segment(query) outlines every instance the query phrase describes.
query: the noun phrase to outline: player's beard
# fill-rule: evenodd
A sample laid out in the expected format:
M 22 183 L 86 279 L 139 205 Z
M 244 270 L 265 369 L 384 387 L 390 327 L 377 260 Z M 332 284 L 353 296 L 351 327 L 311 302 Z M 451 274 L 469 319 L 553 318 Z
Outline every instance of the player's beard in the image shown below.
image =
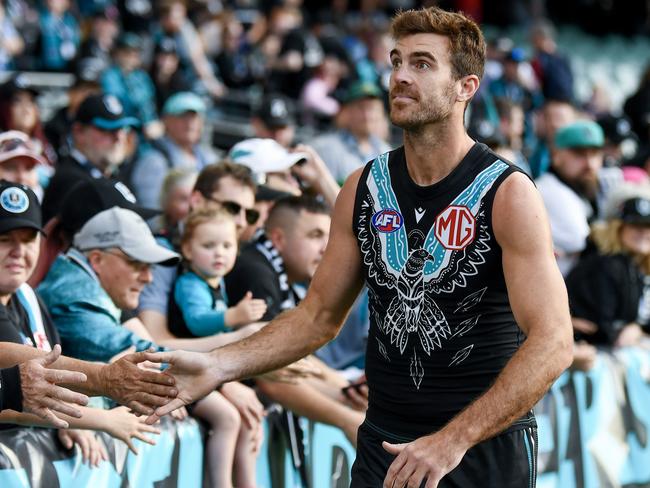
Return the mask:
M 390 102 L 390 119 L 392 123 L 408 132 L 419 132 L 424 126 L 440 123 L 447 119 L 451 114 L 454 101 L 454 84 L 452 81 L 445 89 L 443 93 L 425 98 L 420 97 L 408 90 L 397 87 L 391 91 Z M 409 103 L 407 109 L 398 110 L 393 107 L 393 96 L 400 95 L 410 96 L 415 99 L 415 103 Z

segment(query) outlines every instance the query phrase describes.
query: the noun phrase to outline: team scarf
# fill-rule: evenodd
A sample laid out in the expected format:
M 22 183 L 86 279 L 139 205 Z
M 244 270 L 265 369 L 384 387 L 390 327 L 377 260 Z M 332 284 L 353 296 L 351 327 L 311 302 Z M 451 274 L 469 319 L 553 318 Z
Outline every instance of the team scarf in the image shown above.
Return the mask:
M 252 238 L 252 242 L 254 243 L 256 248 L 265 258 L 269 263 L 276 274 L 282 295 L 282 301 L 280 305 L 281 310 L 288 310 L 296 307 L 299 302 L 303 297 L 304 293 L 301 293 L 299 289 L 289 284 L 288 276 L 286 273 L 283 260 L 279 252 L 264 232 L 263 229 L 259 229 Z

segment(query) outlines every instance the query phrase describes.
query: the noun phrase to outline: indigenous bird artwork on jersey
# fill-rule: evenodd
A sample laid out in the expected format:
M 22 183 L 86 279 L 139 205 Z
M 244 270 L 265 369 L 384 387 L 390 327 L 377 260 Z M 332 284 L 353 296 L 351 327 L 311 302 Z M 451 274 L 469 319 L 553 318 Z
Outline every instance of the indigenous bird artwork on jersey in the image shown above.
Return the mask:
M 371 301 L 386 297 L 385 314 L 375 314 L 374 321 L 384 337 L 377 340 L 383 357 L 387 359 L 390 355 L 386 348 L 395 348 L 401 355 L 410 354 L 410 374 L 417 389 L 426 373 L 422 367 L 421 354 L 429 356 L 435 351 L 445 348 L 445 343 L 454 337 L 466 335 L 478 322 L 480 315 L 473 316 L 453 325 L 437 303 L 441 295 L 458 292 L 467 287 L 468 278 L 477 274 L 491 245 L 482 198 L 508 165 L 499 161 L 487 168 L 438 215 L 426 222 L 422 216 L 427 209 L 422 206 L 415 207 L 414 227 L 408 230 L 398 201 L 391 187 L 388 157 L 382 155 L 373 162 L 366 183 L 368 190 L 362 202 L 357 227 L 362 258 L 367 271 L 367 280 Z M 454 307 L 465 314 L 481 301 L 487 289 L 476 290 L 469 288 L 466 296 Z M 454 352 L 450 367 L 463 362 L 472 352 L 471 345 Z

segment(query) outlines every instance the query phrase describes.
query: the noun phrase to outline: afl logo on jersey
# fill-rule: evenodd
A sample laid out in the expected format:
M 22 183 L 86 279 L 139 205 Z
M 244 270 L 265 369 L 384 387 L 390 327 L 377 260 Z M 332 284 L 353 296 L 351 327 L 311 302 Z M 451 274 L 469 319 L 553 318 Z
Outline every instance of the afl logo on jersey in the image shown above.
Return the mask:
M 442 213 L 438 215 L 435 221 L 435 234 L 437 239 L 446 249 L 455 250 L 461 250 L 468 246 L 474 239 L 476 223 L 474 216 L 467 207 L 454 205 L 446 208 Z
M 372 224 L 379 232 L 390 233 L 397 231 L 403 226 L 403 216 L 396 210 L 388 208 L 387 209 L 383 209 L 375 213 L 372 218 Z

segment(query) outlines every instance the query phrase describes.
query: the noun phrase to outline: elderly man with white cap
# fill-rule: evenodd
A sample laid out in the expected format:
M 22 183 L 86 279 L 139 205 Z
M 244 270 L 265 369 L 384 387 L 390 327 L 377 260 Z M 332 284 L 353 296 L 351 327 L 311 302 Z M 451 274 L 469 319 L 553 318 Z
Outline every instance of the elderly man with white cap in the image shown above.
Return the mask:
M 152 279 L 150 268 L 152 264 L 175 266 L 179 260 L 179 255 L 158 244 L 142 217 L 130 210 L 114 207 L 99 213 L 89 220 L 74 237 L 73 246 L 66 254 L 58 257 L 38 289 L 50 311 L 61 336 L 63 346 L 67 353 L 77 358 L 98 361 L 107 361 L 116 355 L 134 347 L 138 352 L 152 347 L 162 349 L 151 342 L 140 337 L 121 325 L 122 310 L 131 310 L 136 308 L 141 291 Z

